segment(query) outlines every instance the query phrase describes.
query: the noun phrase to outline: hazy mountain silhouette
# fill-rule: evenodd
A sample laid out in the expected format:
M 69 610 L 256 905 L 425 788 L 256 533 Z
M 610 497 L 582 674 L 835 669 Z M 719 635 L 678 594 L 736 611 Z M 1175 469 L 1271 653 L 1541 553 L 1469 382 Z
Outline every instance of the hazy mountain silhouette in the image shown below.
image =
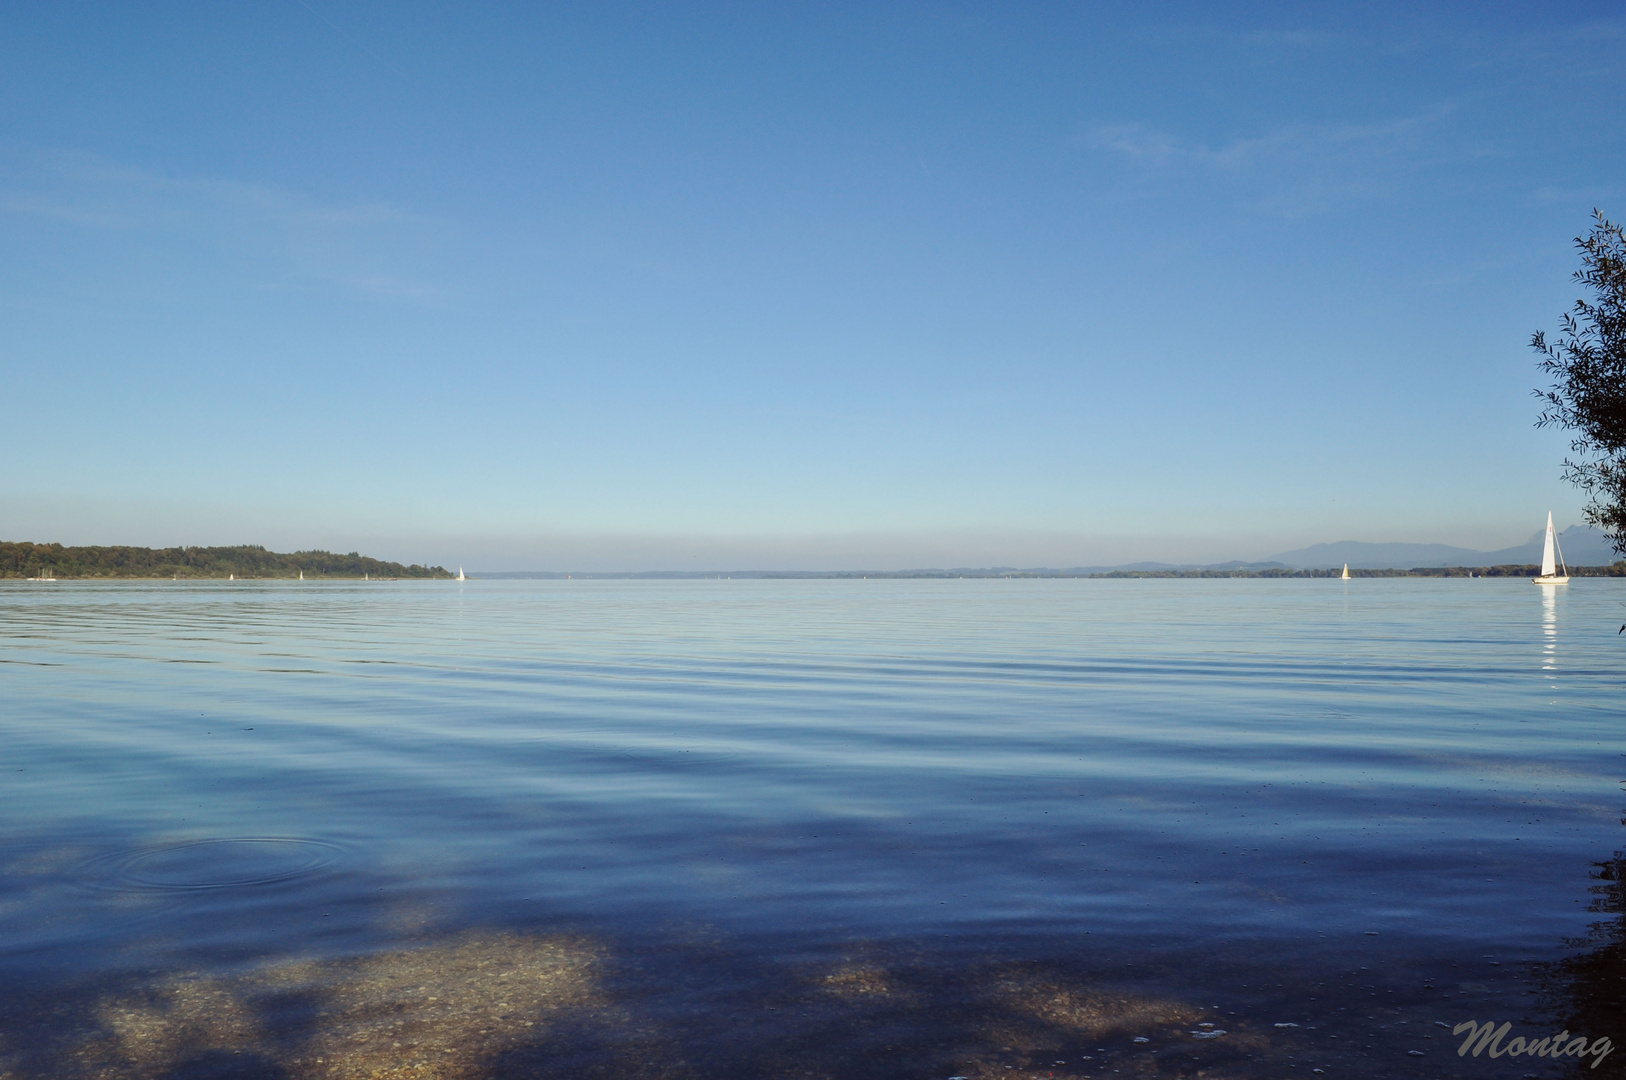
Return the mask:
M 1353 569 L 1402 569 L 1444 566 L 1483 566 L 1540 563 L 1545 530 L 1538 530 L 1525 544 L 1493 551 L 1481 551 L 1441 544 L 1379 543 L 1348 541 L 1318 544 L 1272 556 L 1268 561 L 1300 569 L 1320 569 L 1341 567 L 1345 562 Z M 1574 525 L 1559 532 L 1559 544 L 1566 563 L 1573 566 L 1609 565 L 1619 559 L 1602 532 L 1590 526 Z

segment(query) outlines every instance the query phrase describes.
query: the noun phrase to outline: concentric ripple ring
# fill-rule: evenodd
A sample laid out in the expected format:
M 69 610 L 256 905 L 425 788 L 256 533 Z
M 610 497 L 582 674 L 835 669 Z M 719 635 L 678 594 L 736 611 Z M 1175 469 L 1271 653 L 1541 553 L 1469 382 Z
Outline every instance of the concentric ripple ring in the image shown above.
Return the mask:
M 93 864 L 96 886 L 122 891 L 168 892 L 252 887 L 288 881 L 314 873 L 336 862 L 342 853 L 338 846 L 314 839 L 278 837 L 246 837 L 197 840 L 149 847 L 105 857 Z

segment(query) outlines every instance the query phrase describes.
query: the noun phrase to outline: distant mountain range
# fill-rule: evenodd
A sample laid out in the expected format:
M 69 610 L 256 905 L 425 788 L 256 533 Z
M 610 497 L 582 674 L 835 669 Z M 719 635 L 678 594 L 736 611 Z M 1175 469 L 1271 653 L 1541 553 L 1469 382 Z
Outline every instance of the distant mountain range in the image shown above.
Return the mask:
M 1339 567 L 1346 563 L 1353 569 L 1400 569 L 1447 566 L 1484 566 L 1541 563 L 1545 532 L 1543 528 L 1522 545 L 1493 551 L 1482 551 L 1440 544 L 1374 543 L 1351 541 L 1319 544 L 1274 555 L 1267 562 L 1298 569 L 1319 569 Z M 1559 545 L 1566 563 L 1573 566 L 1610 565 L 1619 559 L 1603 533 L 1592 526 L 1573 525 L 1558 534 Z
M 1015 576 L 1066 577 L 1117 572 L 1152 573 L 1163 571 L 1220 571 L 1321 570 L 1341 568 L 1346 562 L 1352 570 L 1404 570 L 1443 567 L 1484 567 L 1540 564 L 1545 532 L 1543 528 L 1522 545 L 1493 551 L 1483 551 L 1441 544 L 1379 543 L 1352 541 L 1319 544 L 1282 553 L 1260 561 L 1235 560 L 1216 564 L 1183 564 L 1147 562 L 1109 566 L 1077 566 L 1063 569 L 1002 567 L 849 571 L 744 570 L 724 571 L 579 572 L 524 571 L 480 572 L 474 576 L 488 578 L 642 578 L 665 579 L 709 578 L 725 574 L 734 578 L 897 578 L 1000 577 Z M 1610 566 L 1620 559 L 1600 529 L 1575 524 L 1559 533 L 1559 544 L 1567 566 Z

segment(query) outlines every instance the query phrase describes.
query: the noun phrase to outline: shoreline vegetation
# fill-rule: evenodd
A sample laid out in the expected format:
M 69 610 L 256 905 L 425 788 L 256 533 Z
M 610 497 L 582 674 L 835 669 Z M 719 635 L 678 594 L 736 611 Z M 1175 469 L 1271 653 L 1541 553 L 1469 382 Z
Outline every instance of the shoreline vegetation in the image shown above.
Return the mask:
M 145 548 L 128 546 L 83 546 L 0 541 L 0 579 L 140 579 L 179 578 L 296 579 L 303 573 L 306 580 L 341 579 L 450 579 L 456 576 L 443 567 L 391 562 L 351 553 L 341 554 L 320 550 L 278 553 L 259 546 Z M 1035 569 L 1013 567 L 847 571 L 744 570 L 740 571 L 555 572 L 533 571 L 479 572 L 470 578 L 496 579 L 703 580 L 720 578 L 796 580 L 891 579 L 1104 579 L 1339 578 L 1343 568 L 1307 569 L 1256 564 L 1251 566 Z M 1540 566 L 1533 564 L 1398 568 L 1350 568 L 1351 578 L 1441 577 L 1535 577 Z M 1609 565 L 1569 567 L 1571 577 L 1626 577 L 1626 559 Z
M 59 579 L 143 579 L 166 578 L 206 579 L 234 577 L 238 579 L 297 579 L 302 572 L 307 580 L 379 578 L 444 579 L 454 576 L 444 568 L 385 561 L 352 553 L 340 554 L 319 550 L 277 554 L 259 546 L 145 548 L 126 546 L 73 546 L 0 541 L 0 579 L 52 577 Z

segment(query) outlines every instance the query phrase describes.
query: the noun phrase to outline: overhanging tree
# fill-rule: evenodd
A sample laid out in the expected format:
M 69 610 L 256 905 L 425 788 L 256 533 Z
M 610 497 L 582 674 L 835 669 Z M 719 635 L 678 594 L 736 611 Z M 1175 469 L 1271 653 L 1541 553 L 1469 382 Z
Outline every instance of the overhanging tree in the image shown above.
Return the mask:
M 1550 341 L 1542 331 L 1534 334 L 1531 344 L 1544 357 L 1539 367 L 1555 380 L 1550 390 L 1534 392 L 1545 404 L 1536 425 L 1564 427 L 1574 433 L 1563 476 L 1587 493 L 1586 519 L 1606 531 L 1617 553 L 1626 555 L 1626 232 L 1596 209 L 1591 234 L 1576 239 L 1583 266 L 1573 277 L 1591 291 L 1591 300 L 1584 297 L 1561 317 L 1560 332 Z

